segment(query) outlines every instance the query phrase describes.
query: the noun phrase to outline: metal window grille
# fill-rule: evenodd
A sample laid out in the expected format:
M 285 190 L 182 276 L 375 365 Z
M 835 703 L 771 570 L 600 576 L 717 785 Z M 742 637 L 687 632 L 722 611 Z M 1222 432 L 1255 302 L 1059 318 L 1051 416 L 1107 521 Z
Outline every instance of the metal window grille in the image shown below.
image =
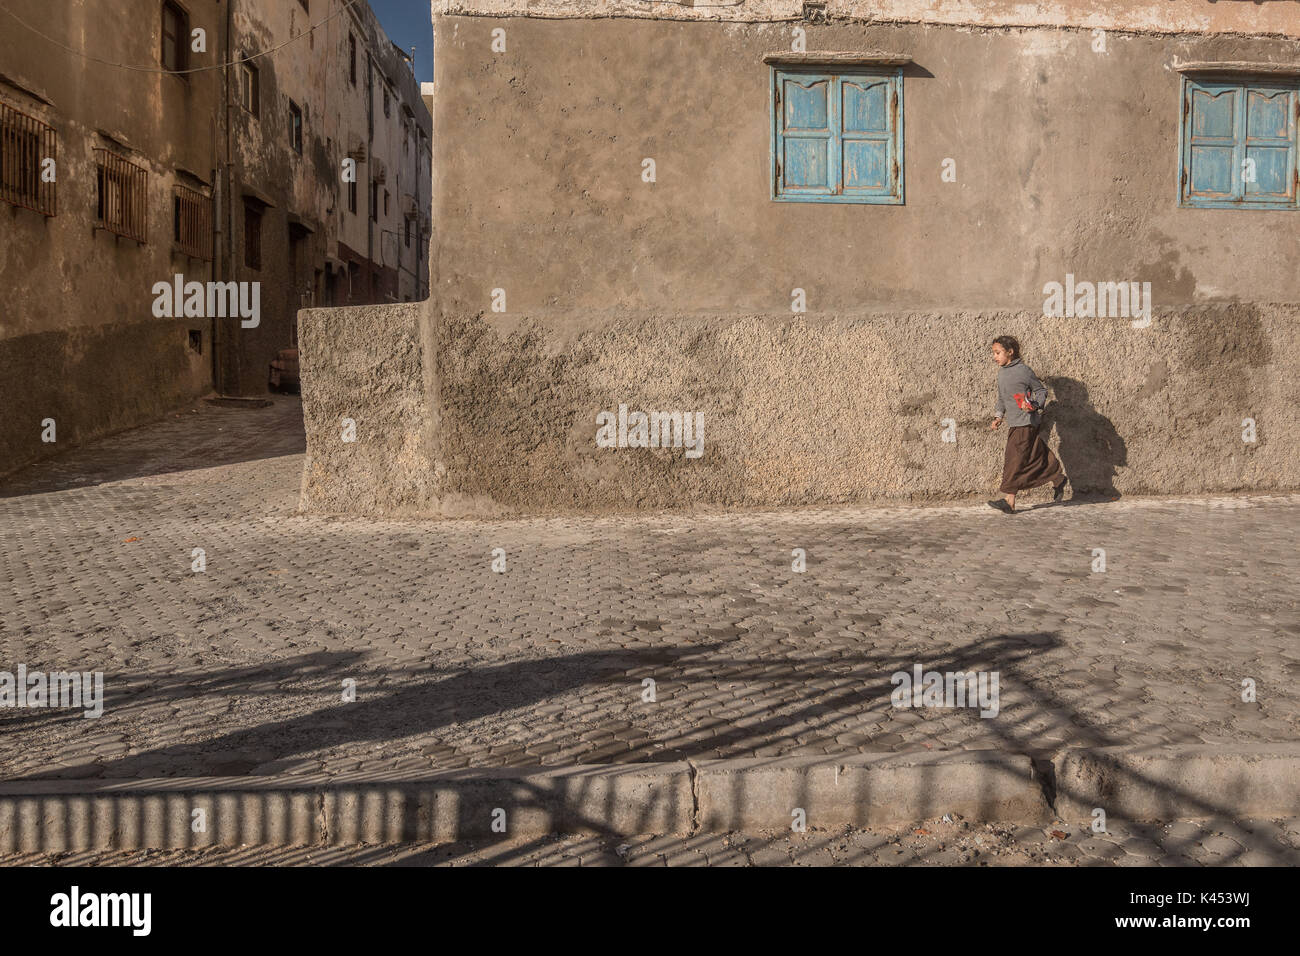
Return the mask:
M 98 197 L 97 216 L 101 227 L 117 235 L 143 243 L 147 241 L 147 170 L 124 159 L 106 148 L 94 148 L 97 167 Z
M 175 238 L 180 250 L 187 255 L 206 260 L 213 259 L 212 237 L 212 199 L 200 193 L 182 186 L 177 186 L 175 197 Z
M 0 103 L 0 200 L 50 216 L 57 215 L 56 182 L 45 182 L 42 174 L 45 159 L 56 159 L 56 137 L 54 129 L 34 117 Z

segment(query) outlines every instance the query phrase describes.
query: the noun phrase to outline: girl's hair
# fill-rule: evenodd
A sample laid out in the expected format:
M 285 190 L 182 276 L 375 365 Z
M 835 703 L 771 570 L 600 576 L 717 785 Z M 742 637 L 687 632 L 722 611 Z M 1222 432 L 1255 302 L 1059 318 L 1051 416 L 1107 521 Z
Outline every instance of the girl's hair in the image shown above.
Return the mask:
M 997 337 L 993 340 L 993 344 L 999 345 L 1005 350 L 1012 354 L 1016 358 L 1020 358 L 1020 345 L 1018 341 L 1015 337 L 1005 335 Z

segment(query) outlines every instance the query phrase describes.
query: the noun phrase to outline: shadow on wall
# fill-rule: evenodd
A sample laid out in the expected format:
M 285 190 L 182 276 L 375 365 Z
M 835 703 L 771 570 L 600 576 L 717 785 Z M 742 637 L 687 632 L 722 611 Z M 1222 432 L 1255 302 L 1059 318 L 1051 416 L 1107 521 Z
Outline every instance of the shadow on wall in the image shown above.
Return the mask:
M 1092 406 L 1087 388 L 1082 382 L 1067 377 L 1054 377 L 1046 379 L 1056 398 L 1044 408 L 1042 423 L 1045 434 L 1050 435 L 1051 428 L 1056 430 L 1059 442 L 1057 453 L 1068 475 L 1075 493 L 1116 498 L 1121 495 L 1114 485 L 1118 467 L 1127 465 L 1127 449 L 1124 441 L 1111 421 Z

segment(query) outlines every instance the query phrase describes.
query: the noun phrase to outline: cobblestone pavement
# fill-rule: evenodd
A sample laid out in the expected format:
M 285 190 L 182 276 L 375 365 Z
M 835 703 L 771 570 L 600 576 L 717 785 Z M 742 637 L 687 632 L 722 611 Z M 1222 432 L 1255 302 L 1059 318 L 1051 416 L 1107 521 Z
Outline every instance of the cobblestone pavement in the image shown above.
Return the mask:
M 327 847 L 253 847 L 0 855 L 0 866 L 783 866 L 787 865 L 936 866 L 1295 866 L 1300 864 L 1300 820 L 1205 820 L 1155 824 L 1110 823 L 1105 834 L 1063 824 L 1041 827 L 970 823 L 954 819 L 929 821 L 919 827 L 811 830 L 804 833 L 776 832 L 633 837 L 620 840 L 593 836 L 573 836 L 531 840 L 507 839 L 446 844 L 370 845 Z
M 1040 493 L 1025 513 L 1007 518 L 979 502 L 929 508 L 897 507 L 503 521 L 366 521 L 295 514 L 303 444 L 298 400 L 278 397 L 269 409 L 222 408 L 205 405 L 35 466 L 0 483 L 0 669 L 104 671 L 107 703 L 102 717 L 86 721 L 79 710 L 0 708 L 0 777 L 130 777 L 361 770 L 413 773 L 469 766 L 591 763 L 952 748 L 1002 748 L 1044 754 L 1068 745 L 1271 742 L 1300 740 L 1299 495 L 1052 504 Z M 893 708 L 890 675 L 920 664 L 927 670 L 996 670 L 1000 676 L 1000 713 L 984 720 L 967 708 Z M 206 551 L 206 572 L 191 572 L 195 548 Z M 806 572 L 792 571 L 793 549 L 806 551 Z M 342 703 L 344 680 L 356 681 L 356 702 Z M 1246 679 L 1256 682 L 1258 701 L 1241 701 Z M 506 571 L 491 570 L 497 548 L 504 549 Z

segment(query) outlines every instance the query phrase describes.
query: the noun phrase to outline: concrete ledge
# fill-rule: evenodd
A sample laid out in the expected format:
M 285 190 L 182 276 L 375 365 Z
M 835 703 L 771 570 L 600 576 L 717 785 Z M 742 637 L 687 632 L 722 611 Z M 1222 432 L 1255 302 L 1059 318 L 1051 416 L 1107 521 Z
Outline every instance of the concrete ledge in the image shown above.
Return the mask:
M 824 758 L 719 761 L 700 764 L 698 779 L 700 828 L 707 831 L 770 829 L 790 826 L 795 808 L 802 809 L 809 827 L 869 826 L 911 823 L 954 812 L 971 819 L 1030 823 L 1051 821 L 1053 814 L 1045 798 L 1043 784 L 1028 756 L 995 751 L 946 751 L 926 753 L 859 755 L 835 761 Z
M 822 758 L 747 759 L 680 763 L 460 770 L 417 779 L 356 774 L 332 776 L 185 778 L 121 781 L 49 780 L 0 783 L 0 853 L 217 846 L 440 842 L 500 836 L 492 825 L 503 817 L 508 837 L 532 837 L 560 833 L 594 833 L 617 836 L 786 829 L 801 809 L 808 827 L 875 826 L 915 823 L 953 812 L 971 821 L 1039 825 L 1058 819 L 1089 821 L 1096 806 L 1112 817 L 1140 821 L 1219 816 L 1264 817 L 1300 816 L 1300 744 L 1237 747 L 1110 748 L 1065 752 L 1050 763 L 1000 751 L 957 751 Z
M 1077 0 L 1041 0 L 1032 4 L 1010 0 L 948 0 L 942 4 L 926 0 L 840 0 L 826 9 L 832 20 L 939 24 L 991 28 L 1033 27 L 1103 29 L 1128 32 L 1212 34 L 1237 32 L 1296 36 L 1300 31 L 1287 4 L 1216 4 L 1214 0 L 1176 5 L 1160 0 L 1126 0 L 1101 5 Z M 434 16 L 560 18 L 597 18 L 612 17 L 667 20 L 762 22 L 801 21 L 803 0 L 750 0 L 746 2 L 690 2 L 650 4 L 633 0 L 452 0 L 434 0 Z
M 1108 815 L 1136 821 L 1149 821 L 1213 816 L 1227 812 L 1240 817 L 1300 816 L 1300 743 L 1226 748 L 1210 745 L 1134 748 L 1117 747 L 1063 752 L 1055 761 L 1055 806 L 1062 820 L 1089 820 L 1094 808 L 1103 808 Z

